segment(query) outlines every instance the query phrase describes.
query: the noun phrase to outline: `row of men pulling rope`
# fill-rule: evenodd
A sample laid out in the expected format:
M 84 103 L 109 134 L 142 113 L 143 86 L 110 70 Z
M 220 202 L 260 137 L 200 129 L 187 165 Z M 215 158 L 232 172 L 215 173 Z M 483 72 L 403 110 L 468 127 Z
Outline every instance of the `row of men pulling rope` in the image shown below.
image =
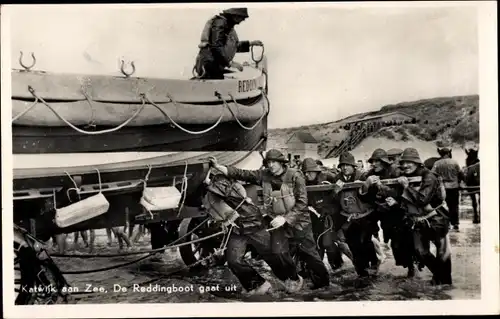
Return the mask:
M 415 266 L 428 268 L 433 274 L 432 284 L 452 284 L 451 253 L 448 234 L 450 221 L 454 222 L 446 202 L 447 192 L 439 175 L 440 163 L 432 170 L 425 167 L 416 149 L 408 148 L 400 153 L 396 164 L 388 160 L 387 151 L 380 149 L 375 150 L 369 160 L 373 168 L 364 173 L 357 171 L 354 156 L 348 152 L 341 154 L 339 161 L 340 172 L 333 174 L 319 167 L 312 158 L 303 162 L 302 171 L 289 167 L 287 158 L 278 150 L 271 150 L 266 153 L 263 167 L 258 170 L 246 170 L 219 165 L 214 157 L 210 164 L 222 174 L 211 183 L 226 184 L 226 193 L 216 192 L 233 210 L 238 206 L 237 217 L 233 222 L 236 226 L 229 241 L 226 256 L 229 267 L 245 289 L 251 293 L 267 293 L 272 286 L 246 263 L 243 258 L 247 245 L 251 245 L 262 258 L 268 263 L 276 277 L 284 282 L 289 292 L 296 292 L 304 286 L 304 276 L 311 279 L 310 289 L 329 287 L 329 276 L 322 257 L 326 253 L 330 265 L 335 269 L 342 267 L 344 254 L 353 261 L 356 271 L 362 281 L 377 273 L 383 258 L 379 240 L 379 221 L 382 227 L 384 241 L 391 244 L 396 265 L 407 268 L 409 277 L 415 276 Z M 261 186 L 264 200 L 263 206 L 243 202 L 229 180 L 237 180 Z M 306 185 L 318 185 L 326 182 L 333 184 L 329 192 L 307 192 Z M 360 187 L 344 189 L 343 184 L 361 181 Z M 305 263 L 305 270 L 298 273 L 296 261 Z M 433 255 L 430 250 L 431 241 L 437 247 L 437 254 Z M 396 185 L 387 185 L 381 180 L 392 179 L 396 181 Z M 410 182 L 415 178 L 419 181 L 415 184 Z

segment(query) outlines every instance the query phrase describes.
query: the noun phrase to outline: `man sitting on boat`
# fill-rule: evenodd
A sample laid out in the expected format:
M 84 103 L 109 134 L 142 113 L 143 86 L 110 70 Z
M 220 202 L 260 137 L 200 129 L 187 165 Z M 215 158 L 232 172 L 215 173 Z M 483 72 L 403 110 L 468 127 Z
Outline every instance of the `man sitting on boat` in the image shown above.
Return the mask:
M 249 17 L 247 8 L 230 8 L 215 16 L 208 20 L 202 32 L 201 39 L 199 46 L 200 50 L 197 57 L 194 69 L 198 75 L 197 79 L 224 79 L 225 68 L 233 67 L 242 72 L 243 66 L 239 63 L 232 61 L 237 52 L 249 52 L 251 46 L 257 45 L 262 47 L 262 42 L 257 40 L 255 41 L 239 41 L 237 34 L 234 27 Z

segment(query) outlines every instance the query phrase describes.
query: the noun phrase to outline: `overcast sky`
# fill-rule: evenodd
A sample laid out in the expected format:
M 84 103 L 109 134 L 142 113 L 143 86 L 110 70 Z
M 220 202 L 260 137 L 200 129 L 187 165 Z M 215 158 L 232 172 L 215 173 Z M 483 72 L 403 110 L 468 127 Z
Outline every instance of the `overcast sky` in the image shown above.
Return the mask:
M 271 110 L 269 128 L 293 126 L 333 121 L 352 114 L 377 109 L 386 104 L 440 96 L 478 94 L 478 43 L 477 12 L 473 6 L 462 7 L 354 8 L 350 5 L 315 8 L 272 7 L 260 8 L 254 4 L 249 10 L 250 18 L 237 28 L 240 39 L 259 39 L 264 41 L 269 64 Z M 93 6 L 66 6 L 21 7 L 13 8 L 11 17 L 12 63 L 17 68 L 18 51 L 35 52 L 38 61 L 36 68 L 51 72 L 80 73 L 119 75 L 119 57 L 136 61 L 136 76 L 148 77 L 190 78 L 201 31 L 207 19 L 221 11 L 217 7 L 190 9 L 183 7 Z

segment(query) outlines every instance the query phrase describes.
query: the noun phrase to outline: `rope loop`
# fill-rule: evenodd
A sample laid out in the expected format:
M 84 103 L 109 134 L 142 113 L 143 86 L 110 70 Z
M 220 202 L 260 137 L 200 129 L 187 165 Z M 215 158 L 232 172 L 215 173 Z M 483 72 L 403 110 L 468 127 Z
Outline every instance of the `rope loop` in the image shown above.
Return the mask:
M 148 164 L 148 172 L 147 172 L 145 177 L 141 181 L 143 184 L 143 190 L 145 190 L 147 186 L 147 182 L 149 178 L 152 168 L 152 165 Z
M 261 116 L 253 125 L 249 127 L 244 125 L 238 118 L 227 102 L 222 96 L 219 92 L 215 92 L 215 96 L 222 101 L 224 106 L 230 111 L 233 117 L 239 125 L 242 128 L 246 130 L 253 130 L 263 119 L 268 113 L 267 111 L 266 113 L 266 107 L 263 103 L 262 107 L 262 111 L 263 111 Z M 237 106 L 239 105 L 232 94 L 228 93 L 229 97 L 232 99 L 233 103 Z M 264 95 L 263 90 L 261 90 L 262 94 L 265 98 L 266 99 L 266 103 L 269 107 L 268 101 L 269 102 L 266 95 Z
M 99 193 L 102 193 L 102 185 L 101 176 L 100 172 L 98 168 L 93 168 L 97 171 L 99 184 Z
M 28 107 L 20 113 L 16 115 L 16 116 L 11 119 L 12 123 L 13 123 L 18 119 L 21 117 L 37 105 L 39 100 L 37 99 L 39 98 L 35 98 L 35 101 Z
M 114 132 L 119 130 L 127 125 L 134 120 L 145 107 L 146 105 L 143 100 L 143 104 L 139 107 L 131 117 L 119 125 L 113 128 L 99 131 L 86 131 L 79 128 L 74 125 L 61 115 L 50 105 L 42 98 L 38 96 L 33 88 L 29 85 L 28 89 L 31 94 L 35 97 L 35 99 L 40 101 L 46 106 L 58 117 L 67 125 L 76 131 L 83 134 L 88 135 L 99 135 Z
M 90 127 L 94 128 L 96 127 L 95 120 L 95 109 L 92 104 L 91 99 L 85 90 L 82 87 L 82 94 L 85 96 L 86 100 L 87 101 L 91 111 L 91 116 L 89 122 L 86 126 L 88 128 Z
M 77 193 L 79 201 L 80 199 L 81 201 L 81 196 L 79 190 L 79 188 L 76 182 L 72 177 L 67 171 L 64 171 L 64 172 L 69 178 L 72 182 L 74 186 L 74 188 L 69 188 L 66 192 L 67 197 L 70 202 L 71 200 L 69 193 L 72 189 L 73 190 Z
M 179 207 L 177 216 L 181 216 L 180 215 L 184 206 L 187 195 L 188 183 L 187 172 L 188 166 L 188 162 L 186 159 L 185 163 L 184 172 L 182 179 L 181 189 L 181 193 L 182 199 L 180 204 Z
M 224 109 L 221 110 L 221 112 L 220 116 L 216 122 L 210 127 L 204 130 L 199 131 L 195 131 L 189 130 L 183 127 L 172 119 L 168 113 L 164 111 L 161 107 L 149 99 L 149 98 L 146 93 L 141 93 L 141 97 L 143 100 L 144 105 L 146 102 L 151 105 L 152 105 L 158 109 L 165 117 L 167 117 L 171 124 L 172 124 L 176 127 L 184 132 L 189 134 L 194 135 L 204 134 L 212 130 L 217 127 L 222 120 L 224 115 Z M 176 107 L 177 103 L 169 93 L 167 93 L 167 96 Z

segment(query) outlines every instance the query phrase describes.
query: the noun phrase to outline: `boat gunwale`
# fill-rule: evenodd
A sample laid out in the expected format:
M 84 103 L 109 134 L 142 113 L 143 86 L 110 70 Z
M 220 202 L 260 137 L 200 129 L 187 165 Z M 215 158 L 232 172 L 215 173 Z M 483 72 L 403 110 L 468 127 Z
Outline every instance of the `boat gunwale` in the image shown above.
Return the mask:
M 12 99 L 33 99 L 33 95 L 28 91 L 28 87 L 24 88 L 20 88 L 20 83 L 26 82 L 31 83 L 39 81 L 41 77 L 53 76 L 66 77 L 75 84 L 77 80 L 81 88 L 83 80 L 92 83 L 96 83 L 110 81 L 129 81 L 128 85 L 135 88 L 148 85 L 156 90 L 167 91 L 162 89 L 170 87 L 183 88 L 184 92 L 182 97 L 174 95 L 175 90 L 171 93 L 176 102 L 182 103 L 217 102 L 219 99 L 214 92 L 219 92 L 225 100 L 231 99 L 228 93 L 232 94 L 236 100 L 246 99 L 258 96 L 267 80 L 267 75 L 261 68 L 252 68 L 256 72 L 248 76 L 239 78 L 229 77 L 223 80 L 185 79 L 171 79 L 147 77 L 128 77 L 109 75 L 66 73 L 52 73 L 41 71 L 26 71 L 14 69 L 11 70 L 11 80 L 12 84 L 11 95 Z M 87 98 L 83 92 L 78 93 L 77 91 L 68 93 L 73 97 L 68 97 L 60 96 L 56 97 L 52 96 L 46 92 L 38 93 L 41 98 L 63 101 L 86 101 Z M 87 92 L 87 96 L 93 101 L 99 102 L 120 103 L 141 103 L 139 93 L 135 99 L 130 98 L 126 99 L 121 98 L 113 99 L 93 98 L 92 93 Z M 238 90 L 240 81 L 254 81 L 258 83 L 254 89 L 242 92 Z M 151 100 L 156 103 L 168 103 L 171 99 L 164 94 L 161 99 L 155 96 Z M 213 92 L 211 94 L 197 97 L 196 90 L 207 92 Z M 15 79 L 21 76 L 32 76 L 31 81 Z M 57 86 L 57 82 L 48 85 Z M 35 85 L 34 89 L 36 93 L 37 88 Z M 101 92 L 100 95 L 107 95 Z

